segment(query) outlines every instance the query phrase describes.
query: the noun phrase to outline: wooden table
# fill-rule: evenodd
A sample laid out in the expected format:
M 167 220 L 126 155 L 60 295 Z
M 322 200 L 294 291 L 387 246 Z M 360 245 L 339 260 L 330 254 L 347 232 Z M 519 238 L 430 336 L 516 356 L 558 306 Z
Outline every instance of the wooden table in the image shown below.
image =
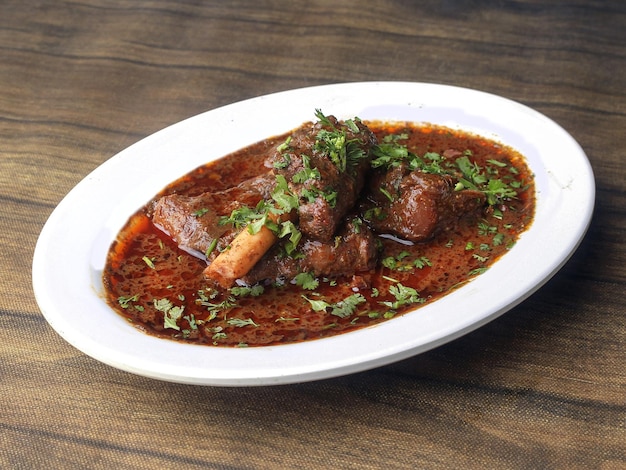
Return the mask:
M 0 451 L 0 468 L 603 468 L 626 468 L 626 244 L 626 156 L 626 3 L 582 0 L 491 2 L 455 1 L 314 1 L 310 2 L 129 0 L 62 2 L 47 0 L 5 0 L 0 3 Z M 540 291 L 497 320 L 463 338 L 416 357 L 370 371 L 324 381 L 272 387 L 218 388 L 166 383 L 126 373 L 100 363 L 70 346 L 46 323 L 32 294 L 31 269 L 33 250 L 41 228 L 62 197 L 88 173 L 122 149 L 169 124 L 228 103 L 268 93 L 318 84 L 370 80 L 400 80 L 451 84 L 499 94 L 535 108 L 561 124 L 585 148 L 595 172 L 598 196 L 592 224 L 581 246 L 564 268 Z

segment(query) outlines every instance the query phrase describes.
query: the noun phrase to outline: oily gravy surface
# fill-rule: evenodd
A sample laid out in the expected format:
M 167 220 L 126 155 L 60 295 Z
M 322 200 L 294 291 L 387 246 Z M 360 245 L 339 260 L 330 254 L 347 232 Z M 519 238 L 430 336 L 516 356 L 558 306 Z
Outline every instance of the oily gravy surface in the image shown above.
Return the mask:
M 219 290 L 208 284 L 202 274 L 207 265 L 206 261 L 179 248 L 170 236 L 157 228 L 151 219 L 154 201 L 167 194 L 196 196 L 208 191 L 222 191 L 265 172 L 264 162 L 269 151 L 284 142 L 288 134 L 269 138 L 199 168 L 167 186 L 151 202 L 134 214 L 119 234 L 108 255 L 103 277 L 108 304 L 144 332 L 171 339 L 215 346 L 258 346 L 310 340 L 343 333 L 391 319 L 437 299 L 482 273 L 513 247 L 520 234 L 531 225 L 535 206 L 533 177 L 522 156 L 513 150 L 489 139 L 446 128 L 421 124 L 366 122 L 379 141 L 396 141 L 424 160 L 459 171 L 459 159 L 469 163 L 478 176 L 505 184 L 508 195 L 487 206 L 479 217 L 461 218 L 454 228 L 437 233 L 433 238 L 413 243 L 385 234 L 377 233 L 379 252 L 375 268 L 339 278 L 317 278 L 295 284 L 290 282 L 240 286 L 227 290 Z

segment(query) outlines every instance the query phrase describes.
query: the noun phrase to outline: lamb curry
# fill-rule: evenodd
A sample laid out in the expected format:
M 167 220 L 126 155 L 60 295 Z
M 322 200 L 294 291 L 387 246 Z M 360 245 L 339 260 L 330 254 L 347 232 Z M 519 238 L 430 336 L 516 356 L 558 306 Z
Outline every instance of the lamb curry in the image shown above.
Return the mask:
M 109 250 L 103 280 L 109 305 L 144 332 L 171 339 L 215 346 L 248 347 L 289 343 L 332 336 L 386 321 L 438 299 L 480 274 L 512 248 L 521 233 L 531 225 L 535 206 L 533 176 L 520 153 L 486 138 L 438 126 L 400 122 L 364 122 L 357 118 L 340 121 L 317 110 L 315 120 L 285 134 L 269 138 L 202 166 L 170 184 L 130 218 Z

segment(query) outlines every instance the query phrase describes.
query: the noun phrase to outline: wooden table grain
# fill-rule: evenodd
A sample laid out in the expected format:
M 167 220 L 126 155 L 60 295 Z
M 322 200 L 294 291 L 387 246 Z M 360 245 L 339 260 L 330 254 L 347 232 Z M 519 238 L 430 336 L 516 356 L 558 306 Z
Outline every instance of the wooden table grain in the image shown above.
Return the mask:
M 276 1 L 122 0 L 2 0 L 0 12 L 0 467 L 8 469 L 55 468 L 439 468 L 626 469 L 626 212 L 626 4 L 618 1 L 554 0 L 484 1 L 474 0 Z M 316 382 L 271 387 L 219 388 L 166 383 L 129 374 L 97 362 L 69 345 L 45 322 L 32 293 L 31 264 L 36 239 L 48 216 L 68 191 L 96 167 L 127 146 L 172 123 L 228 103 L 273 92 L 319 84 L 372 80 L 399 80 L 450 84 L 496 93 L 535 108 L 563 126 L 585 148 L 595 172 L 598 196 L 592 224 L 578 251 L 551 281 L 519 306 L 475 332 L 430 352 L 367 372 Z

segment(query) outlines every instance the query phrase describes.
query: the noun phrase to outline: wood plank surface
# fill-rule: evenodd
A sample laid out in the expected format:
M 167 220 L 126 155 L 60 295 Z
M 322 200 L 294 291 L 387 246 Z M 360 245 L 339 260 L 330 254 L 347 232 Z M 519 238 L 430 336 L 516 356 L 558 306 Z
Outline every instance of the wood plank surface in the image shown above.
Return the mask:
M 626 3 L 615 1 L 556 0 L 330 1 L 292 2 L 288 1 L 100 0 L 3 0 L 0 6 L 0 468 L 224 468 L 427 468 L 626 469 L 626 181 Z M 45 321 L 35 300 L 30 279 L 33 250 L 46 219 L 69 190 L 96 167 L 127 146 L 177 121 L 228 103 L 273 92 L 314 85 L 369 80 L 397 80 L 451 84 L 499 94 L 537 109 L 564 127 L 584 148 L 593 166 L 598 190 L 593 222 L 577 253 L 551 281 L 519 306 L 471 334 L 419 356 L 370 371 L 317 382 L 270 387 L 218 388 L 165 383 L 129 374 L 97 362 L 66 343 Z

